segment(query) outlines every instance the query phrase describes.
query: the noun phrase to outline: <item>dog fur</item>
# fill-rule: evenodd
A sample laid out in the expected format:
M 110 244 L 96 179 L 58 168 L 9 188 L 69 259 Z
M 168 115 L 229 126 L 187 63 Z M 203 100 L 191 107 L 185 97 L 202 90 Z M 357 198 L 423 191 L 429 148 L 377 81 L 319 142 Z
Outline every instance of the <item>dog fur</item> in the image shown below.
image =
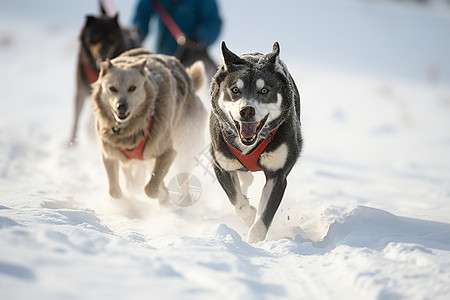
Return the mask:
M 80 45 L 76 70 L 76 83 L 75 102 L 74 119 L 70 138 L 69 145 L 74 145 L 77 141 L 78 124 L 81 112 L 85 101 L 91 94 L 92 89 L 90 85 L 97 79 L 100 69 L 100 63 L 106 59 L 114 58 L 126 50 L 139 47 L 140 45 L 140 38 L 136 31 L 122 28 L 119 24 L 117 13 L 114 17 L 108 17 L 105 13 L 103 7 L 101 7 L 102 15 L 98 16 L 87 16 L 79 37 Z
M 186 70 L 183 65 L 174 57 L 154 54 L 144 49 L 134 49 L 124 53 L 113 60 L 107 60 L 101 64 L 101 69 L 99 79 L 93 86 L 94 113 L 96 117 L 96 125 L 101 148 L 103 161 L 109 182 L 109 193 L 114 198 L 121 198 L 123 193 L 119 183 L 119 167 L 123 169 L 127 182 L 135 180 L 131 175 L 129 168 L 133 160 L 126 156 L 119 148 L 128 149 L 133 149 L 149 134 L 142 155 L 145 161 L 154 159 L 154 169 L 150 170 L 151 177 L 144 189 L 146 194 L 152 198 L 157 198 L 162 202 L 168 199 L 168 191 L 164 183 L 164 178 L 168 172 L 177 153 L 181 155 L 186 155 L 184 150 L 192 145 L 192 138 L 202 137 L 207 113 L 203 104 L 195 93 L 202 85 L 205 79 L 203 63 L 199 61 Z M 149 131 L 148 127 L 150 117 L 153 123 Z
M 210 117 L 211 153 L 215 175 L 234 207 L 234 212 L 249 226 L 248 241 L 254 243 L 265 239 L 269 228 L 282 199 L 287 183 L 287 176 L 299 157 L 302 145 L 300 114 L 300 96 L 294 81 L 285 65 L 279 58 L 279 43 L 274 43 L 272 52 L 267 54 L 251 53 L 238 56 L 229 50 L 222 41 L 222 51 L 224 62 L 213 79 L 210 90 L 212 110 Z M 263 171 L 267 181 L 263 189 L 258 210 L 250 204 L 246 195 L 248 187 L 253 179 L 250 169 Z M 259 149 L 263 149 L 261 154 L 254 159 L 255 166 L 247 166 L 241 156 L 250 156 Z M 233 153 L 232 148 L 241 155 Z

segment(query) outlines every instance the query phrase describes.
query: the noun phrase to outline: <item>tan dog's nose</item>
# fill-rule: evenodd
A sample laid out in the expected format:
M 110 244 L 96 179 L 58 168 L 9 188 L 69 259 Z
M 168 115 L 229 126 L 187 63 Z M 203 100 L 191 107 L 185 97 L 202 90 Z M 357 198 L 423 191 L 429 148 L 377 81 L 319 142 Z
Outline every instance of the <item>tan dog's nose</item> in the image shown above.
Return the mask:
M 117 106 L 116 106 L 119 113 L 119 114 L 123 114 L 127 112 L 128 106 L 126 102 L 122 101 L 121 101 L 117 103 Z

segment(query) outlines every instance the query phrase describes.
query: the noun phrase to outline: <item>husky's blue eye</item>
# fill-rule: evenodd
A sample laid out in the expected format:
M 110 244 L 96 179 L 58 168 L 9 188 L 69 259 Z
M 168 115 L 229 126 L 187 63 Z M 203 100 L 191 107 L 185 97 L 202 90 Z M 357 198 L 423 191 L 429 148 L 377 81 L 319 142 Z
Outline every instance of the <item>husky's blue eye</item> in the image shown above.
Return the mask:
M 263 94 L 267 94 L 268 93 L 268 89 L 266 88 L 262 88 L 260 92 Z
M 239 88 L 235 87 L 234 87 L 230 90 L 232 90 L 232 92 L 236 94 L 240 92 Z

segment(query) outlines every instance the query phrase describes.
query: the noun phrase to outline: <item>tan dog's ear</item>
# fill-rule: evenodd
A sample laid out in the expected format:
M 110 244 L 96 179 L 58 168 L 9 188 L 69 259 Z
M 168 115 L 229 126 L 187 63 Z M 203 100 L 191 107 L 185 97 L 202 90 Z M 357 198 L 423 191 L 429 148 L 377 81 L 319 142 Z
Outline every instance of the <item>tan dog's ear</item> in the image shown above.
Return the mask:
M 106 75 L 108 69 L 112 66 L 111 62 L 109 58 L 106 59 L 106 60 L 101 63 L 100 67 L 100 71 L 99 78 L 100 78 Z
M 142 60 L 138 62 L 134 65 L 131 67 L 138 69 L 140 73 L 144 76 L 146 76 L 145 67 L 147 62 L 146 59 L 142 59 Z

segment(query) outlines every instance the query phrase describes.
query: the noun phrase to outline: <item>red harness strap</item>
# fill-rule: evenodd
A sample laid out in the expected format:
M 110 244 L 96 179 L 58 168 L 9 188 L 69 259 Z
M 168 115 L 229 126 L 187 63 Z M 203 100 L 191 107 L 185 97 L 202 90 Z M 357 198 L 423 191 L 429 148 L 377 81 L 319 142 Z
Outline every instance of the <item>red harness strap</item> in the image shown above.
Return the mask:
M 87 65 L 83 65 L 83 71 L 85 76 L 86 74 L 86 78 L 89 84 L 92 84 L 97 81 L 98 77 L 98 72 Z
M 81 67 L 83 67 L 83 71 L 89 84 L 91 84 L 98 80 L 99 75 L 98 72 L 88 65 L 85 64 Z
M 149 133 L 148 133 L 147 133 L 144 138 L 135 148 L 131 149 L 130 150 L 119 147 L 118 148 L 124 155 L 131 159 L 133 159 L 144 160 L 143 155 L 144 148 L 149 137 Z M 148 128 L 148 132 L 150 132 L 150 130 L 152 125 L 153 115 L 150 118 Z
M 186 37 L 182 30 L 179 27 L 172 17 L 159 0 L 152 0 L 152 5 L 154 9 L 158 14 L 161 20 L 176 41 L 178 45 L 184 45 L 186 41 Z
M 220 124 L 221 129 L 224 140 L 230 149 L 241 163 L 243 165 L 250 171 L 253 172 L 259 171 L 263 171 L 263 169 L 259 167 L 257 163 L 261 155 L 267 146 L 269 144 L 270 140 L 265 139 L 251 152 L 245 155 L 239 150 L 233 147 L 226 139 L 224 135 L 222 125 Z M 278 129 L 276 128 L 270 133 L 269 138 L 273 137 Z

